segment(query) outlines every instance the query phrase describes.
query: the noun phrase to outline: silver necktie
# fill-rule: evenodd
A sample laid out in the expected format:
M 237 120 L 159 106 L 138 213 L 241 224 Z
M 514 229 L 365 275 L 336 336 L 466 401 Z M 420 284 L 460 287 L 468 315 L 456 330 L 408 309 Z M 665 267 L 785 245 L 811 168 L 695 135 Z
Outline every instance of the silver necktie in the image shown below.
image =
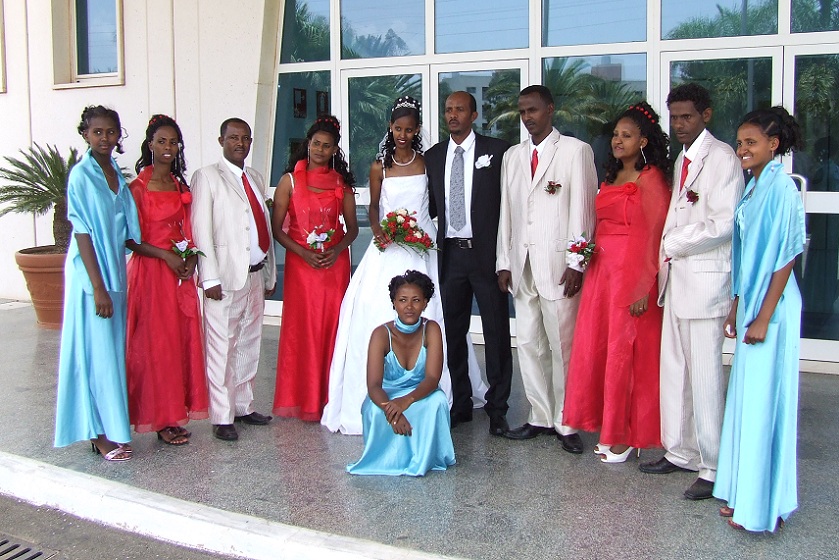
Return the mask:
M 464 151 L 461 146 L 457 146 L 454 153 L 454 158 L 452 164 L 450 179 L 450 224 L 454 230 L 460 230 L 466 225 L 465 202 L 464 177 L 464 160 L 463 155 Z

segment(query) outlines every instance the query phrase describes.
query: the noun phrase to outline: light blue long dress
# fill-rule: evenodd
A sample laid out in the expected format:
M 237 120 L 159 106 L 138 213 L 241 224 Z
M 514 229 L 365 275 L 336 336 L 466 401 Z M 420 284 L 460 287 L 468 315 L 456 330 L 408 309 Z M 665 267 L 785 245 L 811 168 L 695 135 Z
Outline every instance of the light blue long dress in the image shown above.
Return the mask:
M 445 470 L 456 462 L 450 430 L 450 420 L 447 397 L 438 387 L 426 397 L 411 404 L 403 414 L 412 426 L 412 436 L 395 435 L 382 409 L 372 403 L 368 395 L 362 405 L 362 414 L 364 445 L 362 457 L 356 462 L 347 466 L 348 473 L 359 475 L 394 475 L 423 476 L 430 470 Z M 391 332 L 387 326 L 391 350 L 385 357 L 382 388 L 391 400 L 412 392 L 425 377 L 426 354 L 425 339 L 426 320 L 423 321 L 423 343 L 413 369 L 407 370 L 400 364 L 392 348 Z
M 126 256 L 125 242 L 130 238 L 140 243 L 140 232 L 136 206 L 123 176 L 118 171 L 119 189 L 115 195 L 110 189 L 103 172 L 88 150 L 71 171 L 67 188 L 68 216 L 73 226 L 73 234 L 65 265 L 65 291 L 64 314 L 59 362 L 55 439 L 55 447 L 62 447 L 78 441 L 96 438 L 100 433 L 118 444 L 130 441 L 125 368 L 126 298 Z M 90 234 L 105 286 L 112 300 L 114 315 L 106 320 L 96 315 L 92 284 L 81 258 L 75 235 L 81 233 Z
M 752 178 L 736 210 L 733 244 L 733 293 L 739 297 L 736 321 L 737 341 L 727 395 L 718 467 L 713 494 L 734 509 L 733 521 L 750 531 L 774 531 L 779 517 L 785 520 L 797 507 L 797 478 L 796 461 L 801 297 L 795 278 L 791 274 L 770 321 L 765 342 L 747 345 L 742 340 L 750 323 L 756 318 L 768 289 L 772 274 L 786 265 L 802 252 L 805 238 L 804 211 L 798 191 L 779 163 L 770 162 L 764 169 L 757 182 Z

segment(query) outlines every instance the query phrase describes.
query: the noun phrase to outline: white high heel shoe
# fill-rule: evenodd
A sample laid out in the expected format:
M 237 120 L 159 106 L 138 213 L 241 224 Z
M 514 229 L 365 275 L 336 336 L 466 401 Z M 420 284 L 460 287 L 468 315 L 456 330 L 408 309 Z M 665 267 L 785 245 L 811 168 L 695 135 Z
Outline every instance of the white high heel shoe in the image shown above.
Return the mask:
M 610 446 L 599 444 L 595 448 L 595 453 L 602 456 L 600 460 L 605 463 L 622 463 L 626 461 L 630 454 L 635 448 L 629 446 L 622 454 L 615 454 L 611 452 Z

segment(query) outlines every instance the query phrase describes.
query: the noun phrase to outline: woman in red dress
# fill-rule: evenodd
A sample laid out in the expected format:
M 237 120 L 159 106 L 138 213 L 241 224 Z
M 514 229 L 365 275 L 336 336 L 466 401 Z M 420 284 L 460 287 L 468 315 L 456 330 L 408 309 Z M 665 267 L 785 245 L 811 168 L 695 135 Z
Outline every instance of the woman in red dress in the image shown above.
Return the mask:
M 181 131 L 173 119 L 164 115 L 154 115 L 149 122 L 140 157 L 135 166 L 138 177 L 129 185 L 139 213 L 142 243 L 130 246 L 134 253 L 127 266 L 128 292 L 127 361 L 128 400 L 130 421 L 137 433 L 156 431 L 160 440 L 172 445 L 185 445 L 192 434 L 182 427 L 191 419 L 207 419 L 208 401 L 197 290 L 193 277 L 198 255 L 182 258 L 174 249 L 175 243 L 186 241 L 193 250 L 189 208 L 191 196 L 183 176 L 185 169 Z
M 660 127 L 658 115 L 645 101 L 629 107 L 618 119 L 611 140 L 612 153 L 606 165 L 606 178 L 595 201 L 597 217 L 595 251 L 587 270 L 576 324 L 566 388 L 564 423 L 577 429 L 600 432 L 600 441 L 593 451 L 606 463 L 624 462 L 633 448 L 660 447 L 659 358 L 663 310 L 656 305 L 658 291 L 659 245 L 670 197 L 669 179 L 673 168 L 668 156 L 669 140 Z
M 274 415 L 319 422 L 328 397 L 328 376 L 337 330 L 340 306 L 350 278 L 350 259 L 347 249 L 358 234 L 353 186 L 355 180 L 338 145 L 340 138 L 340 124 L 333 115 L 319 116 L 307 133 L 307 141 L 293 157 L 275 192 L 272 225 L 275 238 L 286 250 L 284 275 L 283 312 L 280 334 L 274 406 Z M 288 228 L 282 228 L 288 215 Z

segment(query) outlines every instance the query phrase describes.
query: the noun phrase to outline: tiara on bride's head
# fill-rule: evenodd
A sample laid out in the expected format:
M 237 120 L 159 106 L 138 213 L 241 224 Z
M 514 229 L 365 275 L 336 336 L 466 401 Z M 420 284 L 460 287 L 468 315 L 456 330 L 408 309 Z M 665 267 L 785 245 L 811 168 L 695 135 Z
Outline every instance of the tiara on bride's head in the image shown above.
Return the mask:
M 394 111 L 400 108 L 408 108 L 416 110 L 417 112 L 421 112 L 421 103 L 412 97 L 410 96 L 402 96 L 395 100 L 392 110 Z

